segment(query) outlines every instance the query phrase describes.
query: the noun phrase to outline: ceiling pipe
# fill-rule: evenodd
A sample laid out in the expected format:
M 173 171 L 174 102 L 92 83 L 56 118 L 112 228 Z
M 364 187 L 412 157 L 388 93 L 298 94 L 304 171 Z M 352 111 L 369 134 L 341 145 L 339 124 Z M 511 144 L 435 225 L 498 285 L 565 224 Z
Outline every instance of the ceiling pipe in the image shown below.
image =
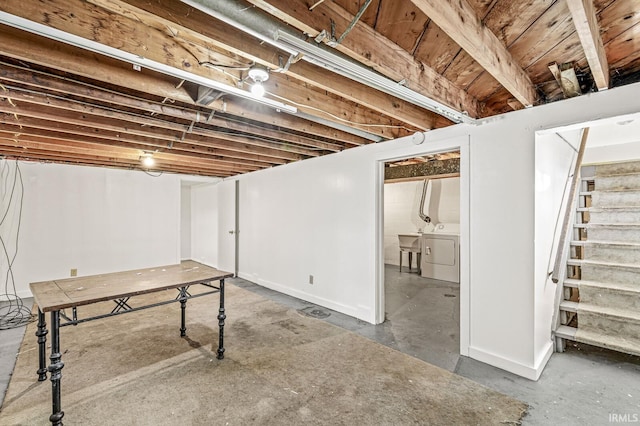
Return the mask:
M 0 23 L 63 43 L 132 64 L 134 67 L 145 68 L 182 80 L 187 81 L 232 95 L 258 102 L 279 111 L 293 113 L 298 112 L 296 107 L 273 100 L 255 97 L 251 93 L 229 85 L 162 63 L 97 42 L 45 25 L 1 11 L 0 12 Z
M 322 43 L 310 43 L 302 33 L 293 30 L 289 27 L 276 21 L 272 16 L 263 11 L 236 0 L 180 0 L 185 3 L 252 36 L 292 55 L 303 54 L 302 59 L 340 74 L 359 83 L 367 85 L 390 95 L 444 116 L 457 123 L 465 122 L 475 124 L 476 120 L 463 113 L 408 88 L 344 55 Z

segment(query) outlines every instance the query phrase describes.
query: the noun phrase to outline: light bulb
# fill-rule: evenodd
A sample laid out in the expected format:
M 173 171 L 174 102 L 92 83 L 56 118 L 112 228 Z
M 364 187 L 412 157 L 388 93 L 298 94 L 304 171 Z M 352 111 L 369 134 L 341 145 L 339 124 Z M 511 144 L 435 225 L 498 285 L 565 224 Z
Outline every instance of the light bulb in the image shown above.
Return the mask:
M 155 163 L 154 157 L 150 155 L 146 155 L 142 158 L 142 162 L 144 166 L 148 168 L 153 166 Z
M 257 82 L 251 86 L 250 90 L 253 95 L 257 97 L 263 97 L 265 93 L 265 90 L 261 82 Z

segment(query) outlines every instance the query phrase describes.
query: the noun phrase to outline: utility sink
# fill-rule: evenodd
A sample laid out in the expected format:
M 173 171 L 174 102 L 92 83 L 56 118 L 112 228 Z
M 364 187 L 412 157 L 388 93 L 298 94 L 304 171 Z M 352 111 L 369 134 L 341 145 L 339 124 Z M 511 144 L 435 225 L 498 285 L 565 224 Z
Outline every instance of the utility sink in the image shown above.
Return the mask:
M 399 242 L 399 246 L 401 250 L 416 252 L 420 252 L 421 242 L 420 243 L 421 234 L 417 233 L 407 233 L 405 234 L 398 234 Z

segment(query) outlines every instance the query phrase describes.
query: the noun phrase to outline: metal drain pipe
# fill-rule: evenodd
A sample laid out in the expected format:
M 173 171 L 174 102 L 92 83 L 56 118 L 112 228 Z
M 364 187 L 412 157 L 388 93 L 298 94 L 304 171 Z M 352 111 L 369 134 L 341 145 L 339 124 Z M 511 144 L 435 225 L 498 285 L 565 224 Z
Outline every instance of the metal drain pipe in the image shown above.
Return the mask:
M 427 223 L 431 223 L 431 218 L 428 216 L 424 214 L 424 207 L 426 196 L 426 195 L 429 179 L 425 179 L 423 185 L 423 187 L 421 199 L 419 207 L 419 217 L 424 221 Z

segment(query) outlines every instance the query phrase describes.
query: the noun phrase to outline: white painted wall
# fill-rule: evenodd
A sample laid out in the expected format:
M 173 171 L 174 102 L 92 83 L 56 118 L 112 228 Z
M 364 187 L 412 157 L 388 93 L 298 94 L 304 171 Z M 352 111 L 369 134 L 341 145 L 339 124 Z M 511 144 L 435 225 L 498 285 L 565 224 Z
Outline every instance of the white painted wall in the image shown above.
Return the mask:
M 69 277 L 71 268 L 77 268 L 78 276 L 178 263 L 180 258 L 180 181 L 177 175 L 164 175 L 153 177 L 141 172 L 88 167 L 20 162 L 24 186 L 24 201 L 21 219 L 16 209 L 12 210 L 5 220 L 14 227 L 21 220 L 18 254 L 14 266 L 18 296 L 31 296 L 27 284 L 37 281 Z M 6 262 L 0 262 L 1 276 L 6 274 Z
M 592 164 L 625 161 L 640 159 L 640 114 L 632 114 L 627 116 L 610 119 L 601 120 L 590 128 L 589 138 L 583 160 L 583 164 Z
M 428 224 L 421 219 L 418 213 L 422 194 L 423 181 L 388 183 L 384 184 L 384 260 L 386 264 L 399 265 L 399 251 L 398 234 L 431 230 L 434 225 Z
M 435 223 L 443 222 L 454 223 L 460 223 L 460 178 L 454 178 L 432 179 L 425 198 L 424 213 L 431 217 L 432 223 L 425 223 L 419 216 L 419 210 L 423 187 L 423 181 L 388 183 L 384 184 L 384 260 L 386 264 L 399 265 L 399 251 L 398 234 L 404 233 L 427 232 L 432 231 Z
M 376 322 L 376 296 L 381 278 L 379 266 L 383 260 L 381 215 L 377 212 L 382 190 L 380 161 L 411 156 L 452 148 L 450 140 L 470 138 L 467 162 L 470 166 L 469 189 L 464 185 L 460 196 L 470 202 L 469 231 L 461 230 L 461 250 L 468 250 L 469 258 L 462 258 L 462 274 L 469 282 L 461 282 L 461 303 L 463 310 L 467 296 L 470 310 L 461 313 L 463 325 L 461 347 L 469 356 L 527 377 L 537 378 L 552 350 L 550 330 L 536 318 L 537 312 L 548 312 L 547 293 L 536 298 L 535 267 L 535 131 L 635 112 L 640 92 L 640 83 L 493 117 L 478 126 L 460 125 L 428 132 L 425 144 L 415 145 L 407 138 L 348 150 L 341 153 L 241 176 L 241 218 L 240 275 L 257 283 L 326 306 L 371 322 Z M 314 275 L 314 285 L 308 283 L 309 275 Z M 534 339 L 546 334 L 548 339 Z
M 430 181 L 427 190 L 424 212 L 430 217 L 433 224 L 444 223 L 460 224 L 460 178 L 455 177 L 450 178 L 436 179 Z
M 191 187 L 191 215 L 192 219 L 191 232 L 191 259 L 213 267 L 218 267 L 218 192 L 217 183 L 204 183 L 206 184 L 195 185 Z
M 183 184 L 181 186 L 181 195 L 180 204 L 181 206 L 180 223 L 181 247 L 180 254 L 182 260 L 186 260 L 191 259 L 191 222 L 192 224 L 191 215 L 191 186 Z
M 572 176 L 581 139 L 582 131 L 569 131 L 560 135 L 556 133 L 546 133 L 537 135 L 535 145 L 535 206 L 534 229 L 535 240 L 534 301 L 535 306 L 534 347 L 537 352 L 534 359 L 543 359 L 548 355 L 546 346 L 549 341 L 555 307 L 554 303 L 557 287 L 552 281 L 549 273 L 553 270 L 557 246 L 561 237 L 562 226 L 569 199 L 570 180 Z
M 617 162 L 640 159 L 640 141 L 630 143 L 607 145 L 609 146 L 599 146 L 591 148 L 587 147 L 584 157 L 583 165 L 591 164 Z

